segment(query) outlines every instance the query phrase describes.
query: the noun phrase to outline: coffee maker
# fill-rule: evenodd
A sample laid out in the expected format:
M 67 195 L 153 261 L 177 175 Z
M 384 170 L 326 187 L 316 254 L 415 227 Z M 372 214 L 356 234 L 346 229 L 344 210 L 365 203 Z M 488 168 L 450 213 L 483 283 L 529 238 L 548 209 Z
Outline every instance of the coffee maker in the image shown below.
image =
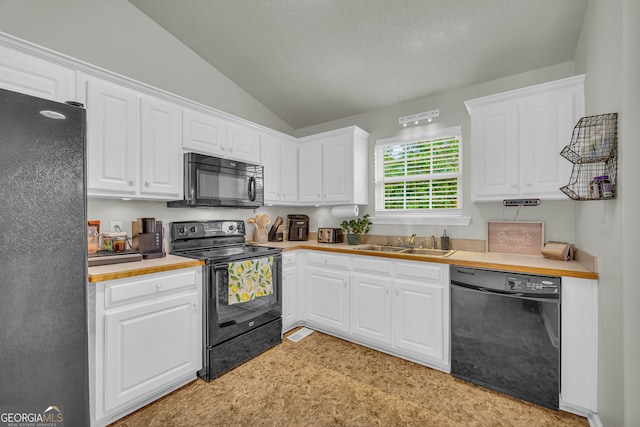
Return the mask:
M 295 214 L 287 215 L 288 223 L 287 227 L 288 229 L 288 241 L 304 241 L 308 240 L 309 226 L 309 218 L 307 215 Z
M 144 259 L 161 258 L 165 256 L 164 246 L 163 242 L 164 234 L 163 226 L 161 221 L 156 221 L 155 218 L 138 218 L 137 221 L 132 222 L 132 249 L 139 251 Z

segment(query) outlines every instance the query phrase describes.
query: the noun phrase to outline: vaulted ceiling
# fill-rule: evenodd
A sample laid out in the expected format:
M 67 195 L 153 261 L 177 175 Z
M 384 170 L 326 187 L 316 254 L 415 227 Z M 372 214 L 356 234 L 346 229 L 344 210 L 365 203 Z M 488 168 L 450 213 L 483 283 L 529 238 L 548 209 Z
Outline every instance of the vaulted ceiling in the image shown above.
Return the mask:
M 588 0 L 181 0 L 128 0 L 134 5 L 289 124 L 296 129 L 526 71 L 573 60 Z

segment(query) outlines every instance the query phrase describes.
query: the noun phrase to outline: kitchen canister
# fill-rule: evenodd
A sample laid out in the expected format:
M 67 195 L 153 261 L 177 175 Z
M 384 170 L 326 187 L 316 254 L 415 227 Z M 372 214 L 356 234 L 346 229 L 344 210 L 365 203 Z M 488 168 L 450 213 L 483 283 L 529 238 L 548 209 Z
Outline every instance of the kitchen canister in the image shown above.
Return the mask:
M 103 246 L 103 250 L 114 252 L 123 252 L 126 250 L 127 242 L 127 232 L 102 232 Z

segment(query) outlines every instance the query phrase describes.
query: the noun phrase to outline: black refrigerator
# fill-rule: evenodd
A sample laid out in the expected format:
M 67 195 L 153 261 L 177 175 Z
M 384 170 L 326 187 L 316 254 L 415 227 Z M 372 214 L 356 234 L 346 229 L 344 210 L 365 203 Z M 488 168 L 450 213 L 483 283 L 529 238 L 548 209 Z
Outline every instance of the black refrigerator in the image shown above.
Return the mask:
M 87 241 L 85 156 L 86 113 L 81 106 L 55 102 L 0 89 L 0 412 L 4 418 L 43 419 L 55 426 L 89 426 L 89 405 L 86 284 L 87 280 Z

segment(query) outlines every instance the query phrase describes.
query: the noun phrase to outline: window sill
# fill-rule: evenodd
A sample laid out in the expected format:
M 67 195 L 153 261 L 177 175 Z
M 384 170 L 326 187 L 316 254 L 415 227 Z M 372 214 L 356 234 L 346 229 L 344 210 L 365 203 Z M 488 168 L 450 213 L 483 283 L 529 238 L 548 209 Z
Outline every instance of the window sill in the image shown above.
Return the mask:
M 456 216 L 416 216 L 404 215 L 400 216 L 382 215 L 370 218 L 373 224 L 381 224 L 388 225 L 386 224 L 401 225 L 453 225 L 468 226 L 470 223 L 471 217 Z

